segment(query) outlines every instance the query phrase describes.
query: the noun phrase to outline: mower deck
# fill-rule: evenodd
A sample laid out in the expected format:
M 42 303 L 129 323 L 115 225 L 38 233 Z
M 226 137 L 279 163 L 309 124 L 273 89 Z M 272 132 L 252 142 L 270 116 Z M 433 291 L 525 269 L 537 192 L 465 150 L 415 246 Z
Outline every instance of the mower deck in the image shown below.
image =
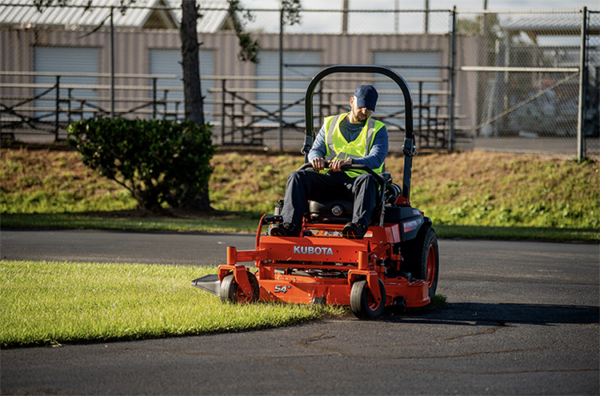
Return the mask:
M 218 275 L 209 275 L 191 282 L 194 286 L 221 296 L 219 286 L 226 276 L 233 273 L 235 282 L 245 295 L 253 292 L 248 273 L 254 275 L 259 285 L 259 301 L 279 301 L 304 304 L 321 303 L 336 305 L 350 305 L 350 299 L 352 284 L 359 279 L 366 279 L 375 301 L 382 299 L 385 306 L 401 304 L 407 307 L 422 307 L 430 303 L 428 280 L 410 280 L 410 275 L 399 273 L 401 256 L 394 252 L 393 246 L 400 242 L 399 224 L 370 227 L 363 240 L 344 239 L 341 235 L 343 225 L 329 224 L 318 224 L 304 227 L 303 234 L 311 236 L 295 237 L 262 236 L 260 225 L 257 237 L 257 250 L 238 250 L 234 247 L 227 247 L 227 265 L 220 265 Z M 257 271 L 252 274 L 243 262 L 254 262 Z M 385 296 L 379 295 L 378 279 L 383 281 L 385 288 Z M 384 257 L 388 266 L 380 265 Z

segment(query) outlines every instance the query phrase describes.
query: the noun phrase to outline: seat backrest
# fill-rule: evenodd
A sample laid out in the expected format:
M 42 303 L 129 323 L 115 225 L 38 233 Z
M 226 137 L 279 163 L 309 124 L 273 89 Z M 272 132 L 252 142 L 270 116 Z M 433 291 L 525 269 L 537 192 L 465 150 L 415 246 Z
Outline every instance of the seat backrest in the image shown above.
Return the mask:
M 392 183 L 392 177 L 390 173 L 388 172 L 383 172 L 378 175 L 381 177 L 382 177 L 386 185 L 388 185 Z

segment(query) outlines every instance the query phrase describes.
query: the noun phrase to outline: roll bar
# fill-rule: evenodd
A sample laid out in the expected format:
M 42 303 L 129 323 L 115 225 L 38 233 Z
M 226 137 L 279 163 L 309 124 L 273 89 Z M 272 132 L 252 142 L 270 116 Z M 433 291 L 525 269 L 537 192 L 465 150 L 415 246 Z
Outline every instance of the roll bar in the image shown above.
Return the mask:
M 414 144 L 413 113 L 413 106 L 411 93 L 407 83 L 399 74 L 388 68 L 382 66 L 370 65 L 337 65 L 326 68 L 315 75 L 308 85 L 305 96 L 305 140 L 302 152 L 305 156 L 305 162 L 308 162 L 308 153 L 312 146 L 314 140 L 313 119 L 313 97 L 316 86 L 322 79 L 331 74 L 338 73 L 376 73 L 385 75 L 394 81 L 398 85 L 402 92 L 404 98 L 405 114 L 405 139 L 403 147 L 403 152 L 405 157 L 402 194 L 408 201 L 410 196 L 411 171 L 412 165 L 412 157 L 416 155 L 416 148 Z

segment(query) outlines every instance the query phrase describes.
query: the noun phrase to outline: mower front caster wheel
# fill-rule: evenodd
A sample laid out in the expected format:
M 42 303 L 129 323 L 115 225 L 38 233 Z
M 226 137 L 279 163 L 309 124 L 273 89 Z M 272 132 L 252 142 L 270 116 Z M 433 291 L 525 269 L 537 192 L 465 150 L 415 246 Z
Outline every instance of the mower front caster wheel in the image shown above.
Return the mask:
M 246 272 L 249 281 L 252 287 L 252 293 L 250 294 L 244 293 L 241 287 L 237 283 L 233 274 L 228 275 L 222 280 L 220 290 L 220 297 L 223 302 L 244 303 L 250 303 L 258 301 L 259 297 L 259 285 L 255 275 L 249 272 Z
M 382 280 L 378 278 L 381 300 L 377 302 L 369 289 L 367 280 L 361 280 L 354 283 L 351 289 L 350 302 L 351 310 L 356 317 L 360 319 L 375 319 L 381 315 L 385 309 L 386 297 L 386 293 L 385 286 Z

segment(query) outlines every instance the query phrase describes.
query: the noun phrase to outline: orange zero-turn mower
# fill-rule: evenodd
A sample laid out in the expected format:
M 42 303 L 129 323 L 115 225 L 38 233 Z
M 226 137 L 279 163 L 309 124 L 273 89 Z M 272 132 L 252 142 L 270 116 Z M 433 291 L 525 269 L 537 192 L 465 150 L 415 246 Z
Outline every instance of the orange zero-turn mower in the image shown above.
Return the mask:
M 379 73 L 391 78 L 401 88 L 405 105 L 406 134 L 403 147 L 404 159 L 403 186 L 395 185 L 389 173 L 376 174 L 364 165 L 347 165 L 345 169 L 357 169 L 373 173 L 380 183 L 378 204 L 374 211 L 370 225 L 363 239 L 346 239 L 342 237 L 342 229 L 352 216 L 352 201 L 333 200 L 325 202 L 309 201 L 299 237 L 269 236 L 262 228 L 282 221 L 280 214 L 282 200 L 271 215 L 264 215 L 260 221 L 256 236 L 255 250 L 238 250 L 234 247 L 227 247 L 227 264 L 219 266 L 217 275 L 208 275 L 192 281 L 192 285 L 220 296 L 223 301 L 239 302 L 280 301 L 291 303 L 347 305 L 359 319 L 374 319 L 381 315 L 386 306 L 405 307 L 423 307 L 430 303 L 436 292 L 439 270 L 439 258 L 437 237 L 430 220 L 419 210 L 412 207 L 409 201 L 412 159 L 417 154 L 414 142 L 411 94 L 405 80 L 395 72 L 385 67 L 339 65 L 322 70 L 310 82 L 305 95 L 306 139 L 302 152 L 307 154 L 313 143 L 313 113 L 312 98 L 317 84 L 325 77 L 333 73 Z M 251 269 L 243 263 L 253 263 L 256 269 Z M 301 169 L 312 166 L 306 162 Z

